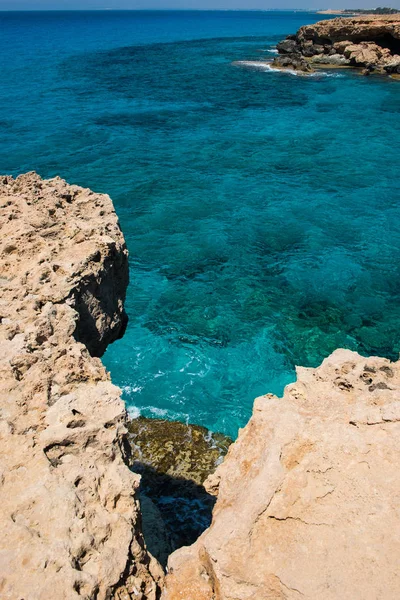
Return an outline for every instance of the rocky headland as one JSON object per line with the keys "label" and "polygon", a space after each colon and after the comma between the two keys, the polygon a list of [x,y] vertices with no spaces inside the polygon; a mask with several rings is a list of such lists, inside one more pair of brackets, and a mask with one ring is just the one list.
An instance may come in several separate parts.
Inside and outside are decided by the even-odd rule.
{"label": "rocky headland", "polygon": [[[339,349],[316,369],[297,369],[297,382],[287,387],[282,399],[269,395],[256,399],[253,416],[234,444],[199,427],[139,419],[129,423],[119,389],[113,386],[99,358],[108,344],[122,335],[127,321],[123,306],[128,279],[127,249],[110,198],[55,179],[47,181],[32,173],[16,178],[0,177],[0,221],[2,233],[0,268],[0,384],[1,388],[0,427],[0,596],[6,600],[174,600],[367,599],[397,600],[400,595],[398,557],[400,550],[400,488],[397,468],[400,458],[400,364]],[[189,526],[182,528],[181,516],[187,511]],[[200,515],[203,524],[189,523]]]}
{"label": "rocky headland", "polygon": [[349,67],[361,69],[364,75],[374,73],[395,76],[400,75],[400,14],[384,16],[367,15],[356,17],[337,18],[321,21],[315,24],[301,27],[296,34],[290,35],[276,46],[279,54],[272,63],[273,68],[294,70],[302,74],[313,73],[317,69],[323,67],[332,67],[336,68]]}

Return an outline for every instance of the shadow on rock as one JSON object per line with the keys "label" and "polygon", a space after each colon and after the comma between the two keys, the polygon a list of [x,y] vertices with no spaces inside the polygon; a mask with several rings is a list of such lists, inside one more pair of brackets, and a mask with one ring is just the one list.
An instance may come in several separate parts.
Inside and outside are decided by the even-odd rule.
{"label": "shadow on rock", "polygon": [[142,475],[141,488],[141,504],[144,535],[147,547],[164,567],[167,562],[168,555],[180,547],[193,544],[197,539],[211,524],[212,512],[216,499],[206,491],[202,484],[209,475],[213,473],[227,451],[232,440],[220,434],[212,434],[202,427],[167,421],[140,417],[131,421],[128,426],[132,470]]}
{"label": "shadow on rock", "polygon": [[159,472],[151,466],[141,463],[134,463],[131,468],[142,475],[141,492],[140,499],[141,505],[144,539],[149,550],[165,568],[169,554],[181,547],[193,544],[198,538],[211,524],[212,512],[216,499],[215,497],[207,493],[203,486],[186,479],[173,477],[167,474]]}

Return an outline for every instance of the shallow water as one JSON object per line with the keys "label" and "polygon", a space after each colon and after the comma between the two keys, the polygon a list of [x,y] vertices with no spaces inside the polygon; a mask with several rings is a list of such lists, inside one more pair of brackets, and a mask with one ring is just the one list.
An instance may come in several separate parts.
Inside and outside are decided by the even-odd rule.
{"label": "shallow water", "polygon": [[105,361],[133,413],[191,421],[233,436],[248,419],[254,397],[267,392],[282,393],[284,385],[294,380],[294,364],[314,366],[338,346],[395,358],[400,350],[400,208],[399,204],[400,84],[394,80],[365,78],[348,71],[308,78],[232,65],[237,61],[265,60],[283,36],[321,17],[308,13],[95,13],[0,14],[2,69],[0,96],[0,171],[14,174],[35,169],[44,177],[59,174],[68,180],[112,196],[130,249],[131,281],[127,301],[130,323],[125,337],[107,350]]}

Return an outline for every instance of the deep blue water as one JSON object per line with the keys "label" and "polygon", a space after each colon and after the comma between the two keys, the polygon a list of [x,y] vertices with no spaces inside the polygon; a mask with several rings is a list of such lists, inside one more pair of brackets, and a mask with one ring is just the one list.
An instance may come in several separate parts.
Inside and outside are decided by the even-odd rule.
{"label": "deep blue water", "polygon": [[322,17],[308,13],[214,12],[112,12],[72,13],[0,13],[2,73],[0,88],[0,172],[14,174],[35,169],[44,177],[60,175],[69,181],[111,194],[130,250],[131,282],[126,306],[131,320],[126,336],[107,350],[105,361],[116,383],[123,387],[127,404],[146,415],[188,420],[234,436],[250,415],[254,397],[267,392],[281,393],[285,384],[294,380],[294,364],[314,366],[338,346],[395,358],[400,350],[400,226],[399,179],[400,136],[400,82],[360,77],[346,71],[339,76],[302,78],[285,74],[247,70],[232,65],[232,61],[264,59],[283,36]]}

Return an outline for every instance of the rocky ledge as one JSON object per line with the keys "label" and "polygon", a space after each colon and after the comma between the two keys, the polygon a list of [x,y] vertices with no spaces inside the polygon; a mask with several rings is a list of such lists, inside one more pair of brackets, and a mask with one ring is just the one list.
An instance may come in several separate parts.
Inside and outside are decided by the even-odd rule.
{"label": "rocky ledge", "polygon": [[128,279],[127,249],[110,198],[66,183],[58,177],[45,182],[35,173],[16,178],[0,177],[0,216],[1,238],[0,279],[0,387],[1,391],[0,436],[0,597],[5,600],[56,600],[157,599],[164,571],[147,550],[141,530],[141,518],[138,497],[139,475],[132,473],[126,465],[126,413],[119,389],[113,386],[99,358],[108,344],[123,333],[126,321],[123,305]]}
{"label": "rocky ledge", "polygon": [[218,494],[211,527],[190,547],[180,549],[170,557],[163,600],[250,600],[285,599],[290,600],[395,599],[400,597],[400,580],[398,574],[398,558],[400,551],[400,490],[398,472],[400,456],[400,362],[393,363],[381,358],[364,358],[350,351],[338,350],[317,369],[297,368],[297,382],[287,387],[282,400],[269,394],[256,400],[252,418],[231,447],[225,460],[206,484],[209,491]]}
{"label": "rocky ledge", "polygon": [[395,76],[400,75],[400,14],[387,16],[373,16],[369,15],[352,18],[339,18],[321,21],[315,24],[301,27],[295,35],[291,35],[277,45],[279,54],[272,63],[273,68],[288,69],[293,69],[301,73],[312,73],[317,67],[353,67],[362,69],[363,74],[377,73]]}

